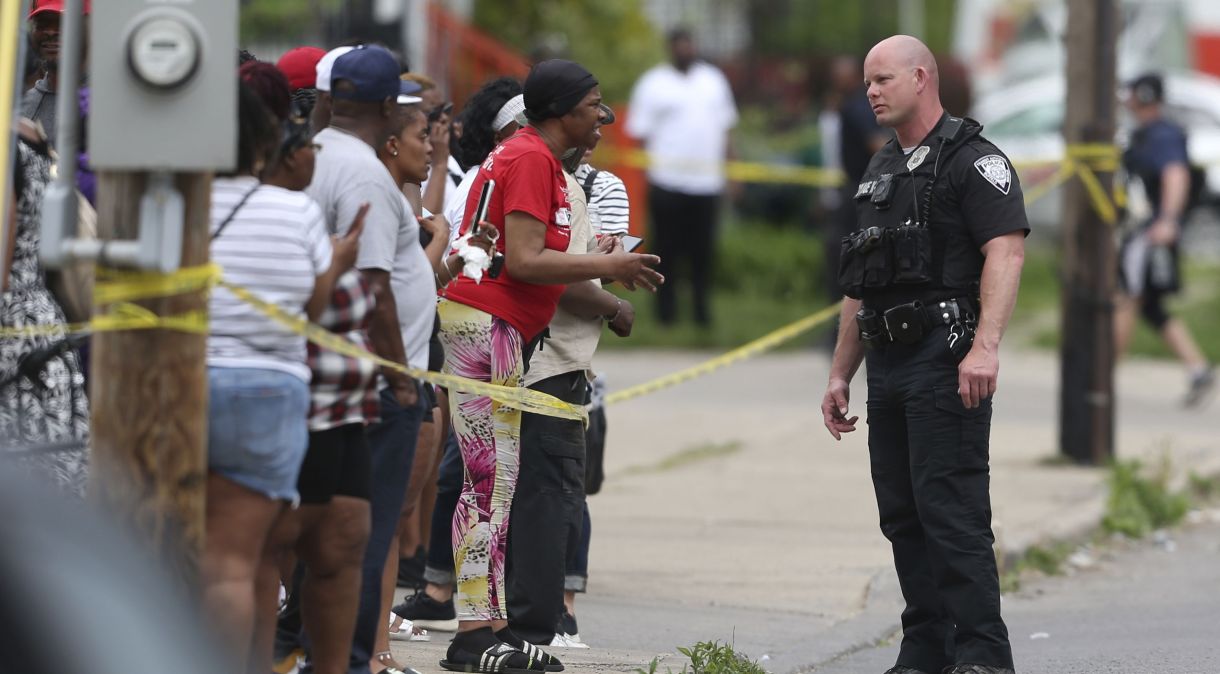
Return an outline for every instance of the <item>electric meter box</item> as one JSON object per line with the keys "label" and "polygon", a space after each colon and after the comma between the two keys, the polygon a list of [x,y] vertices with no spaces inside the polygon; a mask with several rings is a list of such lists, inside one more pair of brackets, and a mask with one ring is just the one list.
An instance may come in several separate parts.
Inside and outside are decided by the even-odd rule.
{"label": "electric meter box", "polygon": [[238,0],[109,0],[96,6],[89,20],[88,86],[90,91],[88,142],[90,164],[94,169],[195,171],[230,170],[237,164]]}

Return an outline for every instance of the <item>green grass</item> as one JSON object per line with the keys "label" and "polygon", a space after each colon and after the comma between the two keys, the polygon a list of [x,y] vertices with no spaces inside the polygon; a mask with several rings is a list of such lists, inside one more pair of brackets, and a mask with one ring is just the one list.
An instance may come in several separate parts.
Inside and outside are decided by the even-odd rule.
{"label": "green grass", "polygon": [[1147,471],[1139,460],[1119,461],[1112,464],[1109,479],[1110,491],[1105,514],[1102,521],[1102,529],[1107,532],[1120,534],[1133,538],[1140,538],[1157,529],[1172,526],[1180,522],[1189,510],[1192,502],[1191,493],[1172,491],[1169,485],[1170,465],[1167,453],[1156,465]]}
{"label": "green grass", "polygon": [[738,440],[719,443],[705,443],[686,448],[653,464],[628,468],[623,472],[631,474],[661,473],[687,466],[696,463],[735,454],[743,448],[743,444]]}
{"label": "green grass", "polygon": [[1002,592],[1011,593],[1020,589],[1022,577],[1032,572],[1047,576],[1055,576],[1063,574],[1063,564],[1077,547],[1073,543],[1062,541],[1057,541],[1042,545],[1035,545],[1026,549],[1014,563],[1007,565],[1001,565],[1000,583]]}
{"label": "green grass", "polygon": [[[1210,361],[1220,361],[1220,282],[1220,267],[1213,264],[1187,263],[1183,270],[1186,292],[1171,297],[1167,303],[1171,314],[1183,320]],[[1142,321],[1138,320],[1127,355],[1161,359],[1174,359],[1173,355],[1156,332]],[[1029,258],[1027,258],[1027,274],[1023,277],[1022,296],[1026,293],[1027,285],[1032,286],[1030,304],[1034,307],[1043,307],[1043,311],[1058,311],[1058,297],[1048,308],[1047,300],[1058,287],[1047,288],[1045,284],[1047,277],[1045,270],[1029,270]],[[1034,346],[1047,349],[1057,349],[1060,342],[1060,327],[1056,317],[1051,327],[1038,331],[1031,341]],[[1051,270],[1050,281],[1057,285]]]}
{"label": "green grass", "polygon": [[[689,664],[684,664],[679,674],[768,674],[765,669],[749,657],[734,650],[733,645],[716,642],[700,642],[689,648],[677,648],[678,652],[690,660]],[[646,669],[637,669],[636,674],[657,674],[659,661],[654,658]],[[673,670],[666,668],[667,674],[673,674]]]}
{"label": "green grass", "polygon": [[[720,351],[731,349],[812,313],[826,305],[809,302],[787,302],[770,297],[741,292],[719,292],[712,296],[713,325],[706,329],[695,325],[688,315],[683,317],[672,327],[661,326],[656,316],[656,296],[645,291],[628,292],[617,285],[610,290],[631,301],[637,313],[632,334],[628,339],[621,339],[606,331],[598,348],[607,350],[648,348],[693,349]],[[824,326],[789,343],[786,348],[811,345],[828,328]]]}

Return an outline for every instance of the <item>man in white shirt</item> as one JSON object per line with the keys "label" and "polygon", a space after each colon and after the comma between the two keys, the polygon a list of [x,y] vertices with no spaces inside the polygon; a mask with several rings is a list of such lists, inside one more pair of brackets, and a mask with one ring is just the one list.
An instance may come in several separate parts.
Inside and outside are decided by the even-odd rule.
{"label": "man in white shirt", "polygon": [[696,58],[695,46],[689,30],[678,28],[669,34],[671,62],[656,66],[644,74],[634,88],[626,121],[627,134],[643,141],[650,158],[648,173],[652,234],[651,248],[662,260],[658,268],[668,281],[658,291],[659,318],[663,324],[672,324],[676,318],[677,271],[688,258],[693,289],[695,321],[703,326],[711,322],[708,291],[712,281],[712,268],[719,197],[725,186],[723,165],[728,147],[728,132],[737,122],[737,111],[729,84],[720,69]]}

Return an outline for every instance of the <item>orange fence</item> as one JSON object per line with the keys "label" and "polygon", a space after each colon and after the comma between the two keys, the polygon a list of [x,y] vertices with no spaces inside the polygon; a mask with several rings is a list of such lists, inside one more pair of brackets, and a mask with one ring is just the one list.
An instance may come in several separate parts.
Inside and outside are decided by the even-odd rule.
{"label": "orange fence", "polygon": [[[459,109],[470,96],[487,81],[502,76],[512,76],[524,80],[531,65],[526,57],[488,34],[474,27],[436,3],[428,3],[429,41],[426,73],[445,87],[450,98]],[[624,132],[622,124],[626,110],[626,105],[614,105],[619,122],[603,128],[602,150],[595,155],[593,164],[612,172],[624,181],[631,201],[631,232],[638,235],[646,230],[647,214],[647,182],[643,171],[621,161],[636,144]]]}

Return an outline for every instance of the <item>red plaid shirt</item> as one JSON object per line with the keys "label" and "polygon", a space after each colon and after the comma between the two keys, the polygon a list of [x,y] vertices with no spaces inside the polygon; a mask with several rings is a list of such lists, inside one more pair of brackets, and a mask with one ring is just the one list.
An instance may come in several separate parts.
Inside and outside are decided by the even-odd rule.
{"label": "red plaid shirt", "polygon": [[[312,372],[309,429],[316,432],[354,423],[372,424],[378,421],[380,410],[377,386],[378,366],[370,361],[346,356],[320,347],[310,342],[308,346],[307,362]],[[371,350],[371,343],[367,332],[375,299],[368,283],[358,271],[352,269],[338,279],[329,305],[318,321],[319,325],[367,350]]]}

